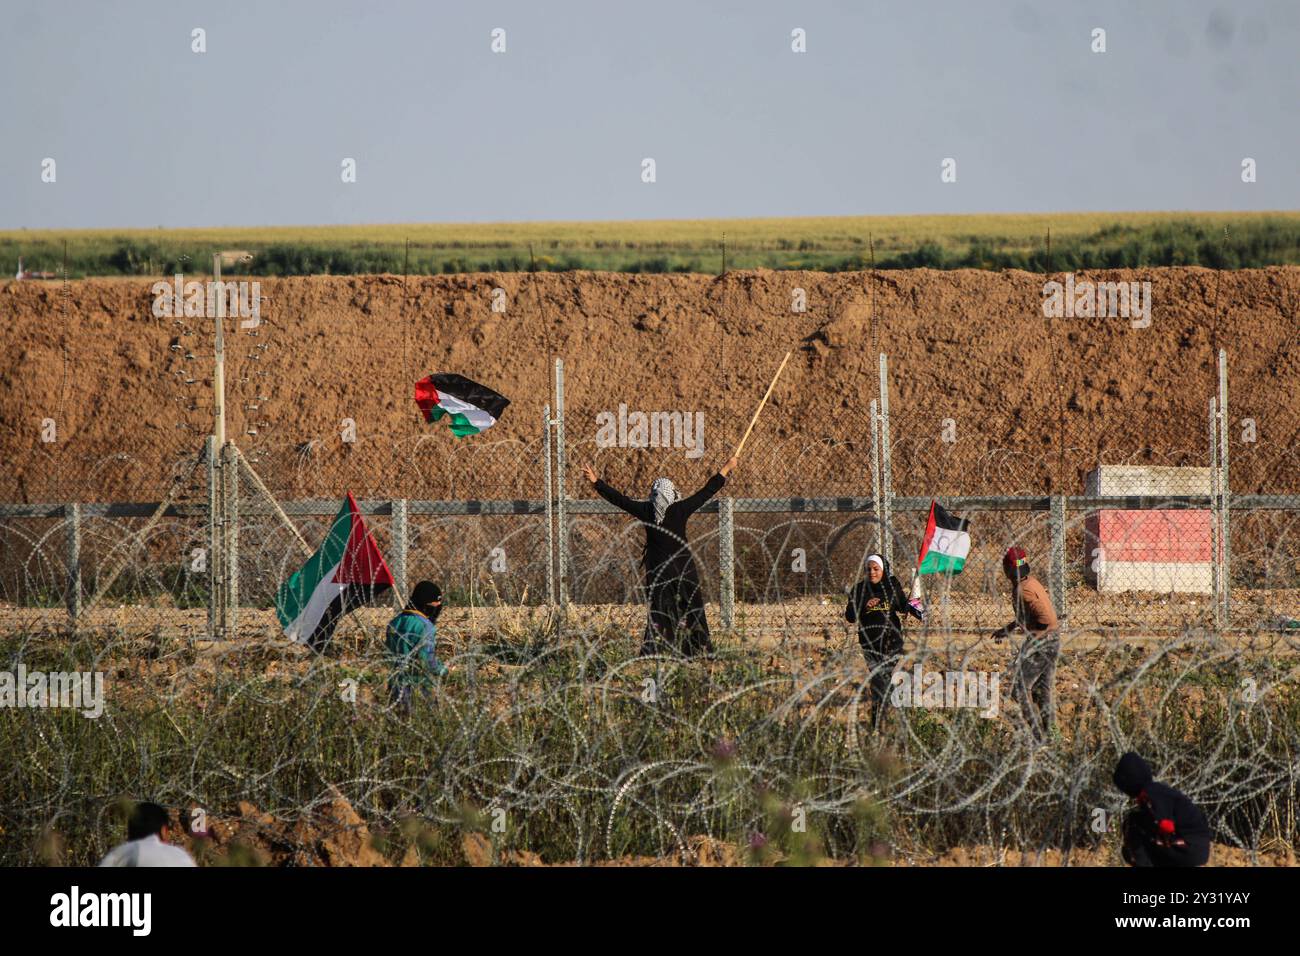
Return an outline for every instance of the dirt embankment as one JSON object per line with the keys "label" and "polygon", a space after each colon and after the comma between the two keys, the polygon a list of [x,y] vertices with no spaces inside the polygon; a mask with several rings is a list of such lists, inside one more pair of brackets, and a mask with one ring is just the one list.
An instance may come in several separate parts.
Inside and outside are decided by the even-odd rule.
{"label": "dirt embankment", "polygon": [[[796,351],[736,477],[736,494],[861,493],[870,429],[867,405],[878,395],[875,353],[889,353],[896,492],[1013,492],[1060,484],[1072,491],[1095,463],[1205,464],[1217,348],[1229,352],[1234,490],[1300,491],[1295,447],[1300,434],[1300,268],[1275,268],[1222,273],[1193,267],[1092,274],[1075,280],[1150,282],[1150,318],[1043,318],[1044,277],[1023,272],[733,273],[727,275],[493,274],[428,277],[312,277],[261,281],[261,327],[229,335],[229,431],[247,450],[261,449],[269,482],[289,492],[310,458],[316,494],[333,494],[342,483],[364,494],[434,494],[440,463],[480,455],[477,497],[538,497],[538,475],[521,478],[517,454],[489,465],[483,452],[490,438],[537,442],[557,355],[565,360],[568,437],[579,460],[594,456],[614,479],[641,484],[660,469],[691,484],[724,459],[786,348]],[[211,423],[211,320],[154,316],[150,279],[4,283],[0,298],[6,328],[0,350],[0,499],[36,500],[74,492],[84,500],[161,490],[174,464],[195,451]],[[431,371],[455,371],[499,389],[513,402],[491,433],[457,444],[445,430],[423,425],[411,397],[413,382]],[[620,408],[704,413],[704,456],[690,459],[682,449],[596,449],[597,414]],[[804,449],[848,442],[852,474],[828,459],[800,459]],[[399,489],[407,458],[431,455],[419,489]],[[342,440],[343,419],[355,422],[356,443]],[[42,442],[46,418],[55,421],[57,442]],[[948,418],[957,440],[944,441]]]}

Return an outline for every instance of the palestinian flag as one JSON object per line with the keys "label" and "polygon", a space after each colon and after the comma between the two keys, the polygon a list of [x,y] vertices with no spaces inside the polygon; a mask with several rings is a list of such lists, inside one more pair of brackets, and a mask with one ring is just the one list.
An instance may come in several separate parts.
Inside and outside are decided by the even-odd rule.
{"label": "palestinian flag", "polygon": [[440,373],[430,375],[415,384],[415,400],[424,415],[426,422],[435,422],[449,415],[452,434],[461,438],[478,433],[495,424],[509,403],[508,399],[493,390],[457,374]]}
{"label": "palestinian flag", "polygon": [[320,652],[329,641],[337,622],[343,615],[367,603],[393,586],[394,580],[371,534],[366,526],[353,495],[349,492],[320,548],[278,590],[276,602],[277,614],[285,636]]}
{"label": "palestinian flag", "polygon": [[918,560],[917,574],[958,573],[962,570],[970,549],[970,538],[967,532],[968,523],[966,519],[953,516],[933,499]]}

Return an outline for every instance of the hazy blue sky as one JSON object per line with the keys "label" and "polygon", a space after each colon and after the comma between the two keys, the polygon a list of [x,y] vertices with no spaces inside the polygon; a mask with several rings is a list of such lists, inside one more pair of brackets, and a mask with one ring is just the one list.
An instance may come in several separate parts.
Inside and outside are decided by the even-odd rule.
{"label": "hazy blue sky", "polygon": [[[1300,207],[1300,5],[1296,0],[1151,0],[1120,2],[913,0],[906,2],[424,2],[28,2],[6,3],[0,26],[0,228],[121,227],[831,215],[1007,211],[1296,209]],[[940,161],[957,159],[957,183],[940,183]],[[342,158],[357,159],[357,183],[339,181]],[[1258,182],[1241,183],[1242,157],[1258,161]],[[193,27],[207,30],[207,53],[190,52]],[[1106,29],[1107,53],[1090,51],[1092,28]],[[505,28],[507,53],[490,52],[491,30]],[[40,181],[43,158],[57,161],[57,183]],[[640,181],[644,157],[657,161],[657,183]],[[807,53],[791,52],[791,30],[806,30]]]}

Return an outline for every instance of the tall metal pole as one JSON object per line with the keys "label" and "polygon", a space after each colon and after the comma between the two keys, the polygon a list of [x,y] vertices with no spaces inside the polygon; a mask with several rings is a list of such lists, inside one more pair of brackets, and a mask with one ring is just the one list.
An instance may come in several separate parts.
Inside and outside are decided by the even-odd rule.
{"label": "tall metal pole", "polygon": [[[214,639],[224,639],[229,636],[231,605],[229,566],[229,514],[228,475],[230,462],[224,452],[226,445],[225,410],[225,350],[223,321],[224,299],[218,286],[216,299],[213,389],[214,393],[214,419],[211,452],[220,486],[216,498],[215,526],[219,527],[220,541],[214,533],[213,547],[209,556],[212,563],[213,586],[210,598],[215,603],[215,614],[210,616]],[[213,254],[213,282],[220,283],[221,262],[219,254]]]}
{"label": "tall metal pole", "polygon": [[[216,298],[214,368],[214,432],[219,450],[223,448],[226,440],[225,415],[225,355],[223,322],[225,297],[218,286]],[[220,254],[213,254],[213,283],[221,283],[221,267]]]}
{"label": "tall metal pole", "polygon": [[719,499],[719,522],[720,604],[721,626],[724,631],[734,628],[735,594],[734,555],[734,498],[728,496]]}
{"label": "tall metal pole", "polygon": [[78,624],[82,609],[81,533],[81,509],[79,503],[71,503],[64,507],[65,525],[65,538],[67,553],[67,586],[66,603],[70,625],[74,630]]}
{"label": "tall metal pole", "polygon": [[239,566],[238,516],[239,490],[238,448],[233,442],[224,447],[222,471],[227,499],[224,512],[225,521],[224,530],[226,555],[224,564],[226,608],[226,639],[238,638]]}
{"label": "tall metal pole", "polygon": [[552,607],[556,602],[553,480],[552,473],[551,430],[553,423],[551,419],[551,408],[549,404],[544,407],[543,420],[543,451],[545,462],[545,518],[547,602]]}
{"label": "tall metal pole", "polygon": [[1211,578],[1213,601],[1213,623],[1216,630],[1220,630],[1223,624],[1222,615],[1220,529],[1220,476],[1218,456],[1219,432],[1217,398],[1211,397],[1209,401],[1209,434],[1210,444],[1209,451],[1211,514],[1210,536],[1211,550]]}
{"label": "tall metal pole", "polygon": [[222,592],[223,578],[221,571],[223,547],[220,537],[221,517],[224,501],[220,478],[220,451],[215,434],[206,438],[206,463],[208,526],[206,559],[209,585],[208,612],[208,637],[214,640],[219,638],[223,623],[223,616],[220,609],[225,606]]}
{"label": "tall metal pole", "polygon": [[556,418],[556,475],[557,487],[556,504],[558,547],[558,581],[559,599],[561,606],[567,606],[568,598],[568,540],[566,514],[566,455],[564,421],[564,384],[563,361],[557,357],[555,362]]}
{"label": "tall metal pole", "polygon": [[392,543],[394,558],[393,574],[395,583],[394,603],[399,610],[404,607],[409,591],[408,569],[409,565],[409,517],[408,500],[404,498],[392,500]]}
{"label": "tall metal pole", "polygon": [[871,460],[873,507],[876,523],[876,538],[874,552],[883,554],[883,540],[884,536],[880,476],[880,448],[878,403],[874,398],[870,403],[871,435]]}
{"label": "tall metal pole", "polygon": [[1222,548],[1223,552],[1221,581],[1224,625],[1230,624],[1231,600],[1231,547],[1230,524],[1229,439],[1228,386],[1227,357],[1225,348],[1219,351],[1219,387],[1220,461],[1221,473],[1220,492],[1223,500],[1220,508]]}
{"label": "tall metal pole", "polygon": [[1067,517],[1066,510],[1066,495],[1059,491],[1050,497],[1051,548],[1050,582],[1058,616],[1063,623],[1068,617],[1067,591],[1065,578]]}
{"label": "tall metal pole", "polygon": [[882,475],[881,480],[883,515],[883,540],[881,553],[888,565],[892,565],[892,536],[890,532],[892,525],[892,474],[890,448],[889,404],[888,389],[888,362],[886,354],[881,353],[879,357],[880,366],[881,468]]}

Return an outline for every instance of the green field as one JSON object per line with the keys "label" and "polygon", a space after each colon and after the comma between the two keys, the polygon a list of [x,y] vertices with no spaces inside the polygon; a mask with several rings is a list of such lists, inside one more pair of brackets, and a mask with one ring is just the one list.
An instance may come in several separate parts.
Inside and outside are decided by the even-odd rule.
{"label": "green field", "polygon": [[[770,268],[836,271],[878,268],[1080,269],[1188,265],[1241,268],[1300,263],[1300,212],[1254,213],[1092,213],[474,224],[417,224],[263,228],[0,231],[0,265],[12,276],[22,255],[28,269],[65,274],[70,277],[164,275],[209,272],[214,252],[248,252],[251,260],[229,255],[222,269],[230,274],[285,275],[388,273],[428,274],[495,271],[720,272],[726,269]],[[1050,261],[1045,237],[1052,235]]]}

